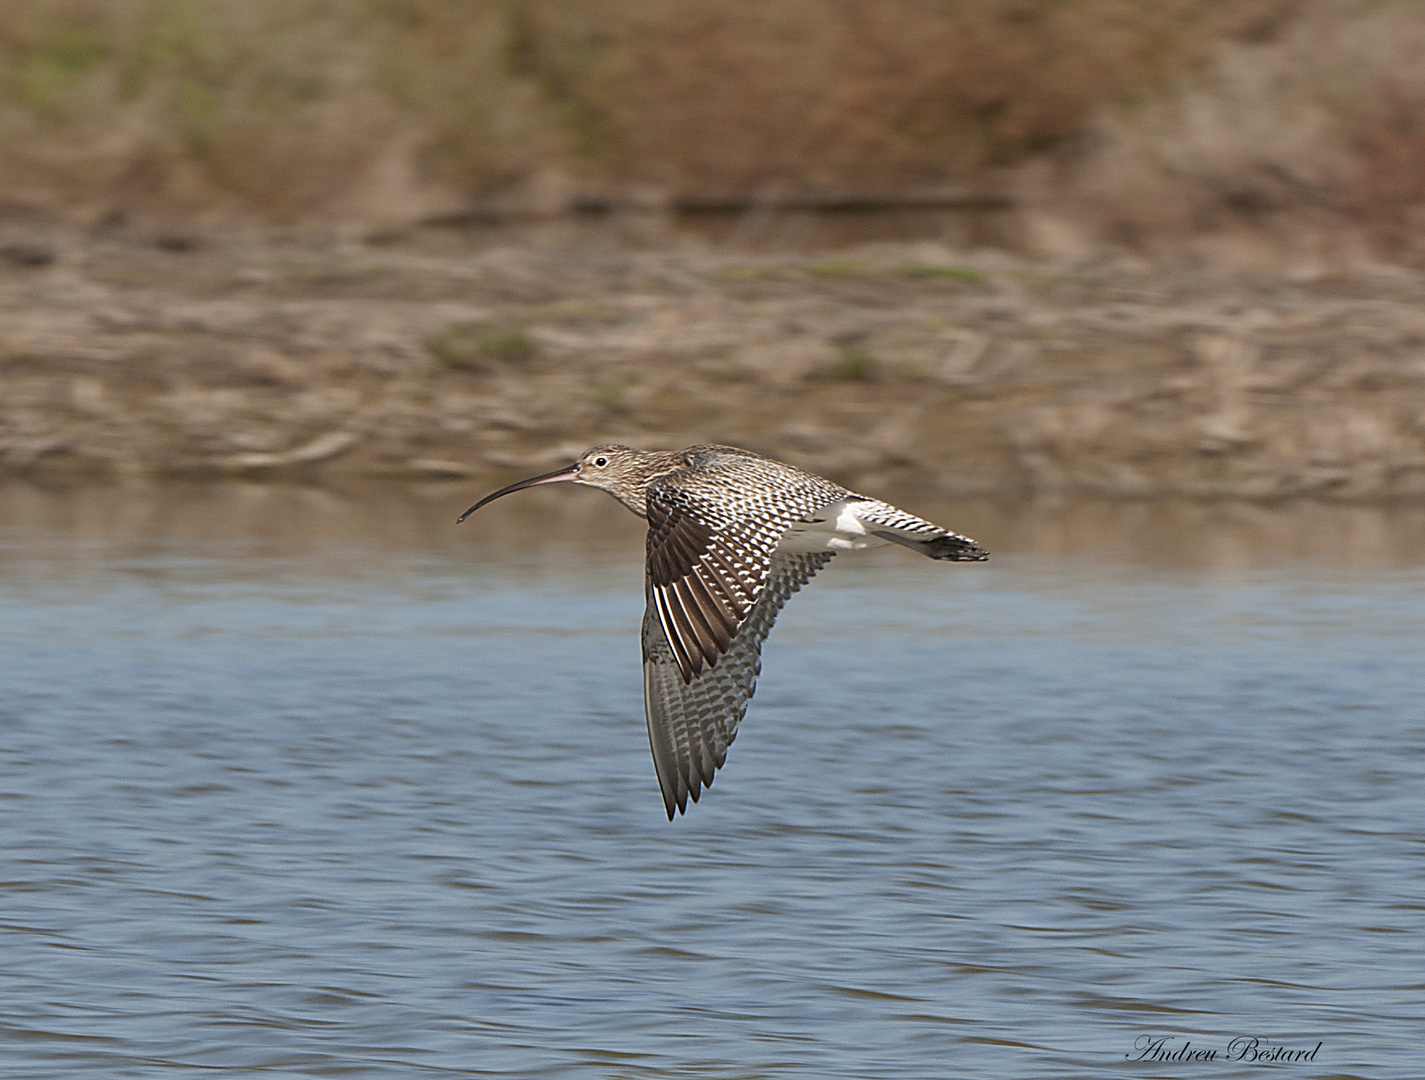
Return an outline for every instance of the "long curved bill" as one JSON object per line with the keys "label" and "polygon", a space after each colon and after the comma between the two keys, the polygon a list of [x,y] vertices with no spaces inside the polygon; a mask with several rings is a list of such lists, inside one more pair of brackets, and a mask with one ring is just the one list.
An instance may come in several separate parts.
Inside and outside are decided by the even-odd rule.
{"label": "long curved bill", "polygon": [[462,522],[477,510],[492,501],[510,493],[527,488],[544,484],[574,480],[578,472],[578,462],[565,468],[508,485],[484,497],[464,512],[457,520],[457,524]]}

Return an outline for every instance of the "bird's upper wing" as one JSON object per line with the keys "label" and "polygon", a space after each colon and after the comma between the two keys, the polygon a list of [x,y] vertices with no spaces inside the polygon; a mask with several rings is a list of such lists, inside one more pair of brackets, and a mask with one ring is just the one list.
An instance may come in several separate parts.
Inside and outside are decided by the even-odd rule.
{"label": "bird's upper wing", "polygon": [[767,582],[774,554],[789,525],[844,495],[845,490],[820,478],[763,458],[712,452],[699,455],[693,468],[655,481],[646,491],[648,608],[655,613],[685,682],[690,683],[705,667],[713,668],[730,648]]}
{"label": "bird's upper wing", "polygon": [[648,501],[647,576],[649,608],[655,612],[680,670],[685,683],[726,653],[764,586],[773,551],[783,529],[758,521],[709,523],[699,507],[650,495]]}
{"label": "bird's upper wing", "polygon": [[654,763],[669,818],[685,810],[689,796],[696,803],[702,787],[711,787],[716,769],[720,768],[753,692],[760,669],[762,645],[785,601],[832,558],[832,553],[774,554],[758,594],[719,662],[685,679],[683,661],[667,635],[651,572],[647,585],[647,605],[642,628],[645,710]]}

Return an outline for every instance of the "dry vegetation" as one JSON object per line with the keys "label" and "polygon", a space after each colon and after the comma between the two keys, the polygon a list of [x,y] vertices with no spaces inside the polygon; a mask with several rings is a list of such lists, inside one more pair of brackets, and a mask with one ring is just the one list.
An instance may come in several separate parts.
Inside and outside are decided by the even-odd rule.
{"label": "dry vegetation", "polygon": [[688,193],[890,188],[958,182],[1018,189],[1028,207],[1030,243],[1052,253],[1119,247],[1156,252],[1206,238],[1200,252],[1253,246],[1294,257],[1355,246],[1401,262],[1425,259],[1425,9],[1417,0],[1153,0],[681,0],[0,0],[0,212],[93,223],[120,217],[191,225],[250,220],[377,232],[495,196],[533,211],[560,211],[578,191]]}
{"label": "dry vegetation", "polygon": [[534,203],[556,207],[574,186],[604,185],[707,190],[884,186],[973,179],[1074,142],[1103,108],[1192,68],[1220,41],[1263,35],[1274,26],[1282,0],[836,0],[310,0],[0,0],[0,182],[12,203],[91,220],[123,212],[182,219],[233,218],[358,224],[409,219],[482,193],[517,191]]}
{"label": "dry vegetation", "polygon": [[1378,257],[1418,264],[1425,256],[1425,7],[1411,0],[1316,0],[1298,5],[1262,40],[1219,43],[1210,63],[1140,98],[1099,114],[1092,134],[1049,183],[1048,199],[1061,211],[1069,207],[1097,233],[1079,243],[1106,238],[1142,250],[1257,248],[1307,261],[1327,251],[1368,250]]}

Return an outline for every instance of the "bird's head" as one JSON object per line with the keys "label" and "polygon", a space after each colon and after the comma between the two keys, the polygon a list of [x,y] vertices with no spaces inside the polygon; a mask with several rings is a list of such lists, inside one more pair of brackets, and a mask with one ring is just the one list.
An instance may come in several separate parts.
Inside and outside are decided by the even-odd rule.
{"label": "bird's head", "polygon": [[535,486],[566,481],[600,488],[610,493],[640,516],[646,516],[646,488],[652,480],[684,464],[679,455],[641,451],[622,445],[610,444],[591,448],[570,466],[508,485],[488,495],[472,506],[458,519],[457,524],[486,504],[509,493]]}

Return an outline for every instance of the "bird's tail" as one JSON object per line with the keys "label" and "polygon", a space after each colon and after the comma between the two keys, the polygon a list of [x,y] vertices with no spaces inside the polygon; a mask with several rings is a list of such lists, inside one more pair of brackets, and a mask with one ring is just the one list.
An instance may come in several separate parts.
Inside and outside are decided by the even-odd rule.
{"label": "bird's tail", "polygon": [[989,558],[990,553],[973,540],[961,535],[947,532],[930,537],[887,530],[873,530],[873,535],[919,552],[933,559],[959,561],[983,561]]}

